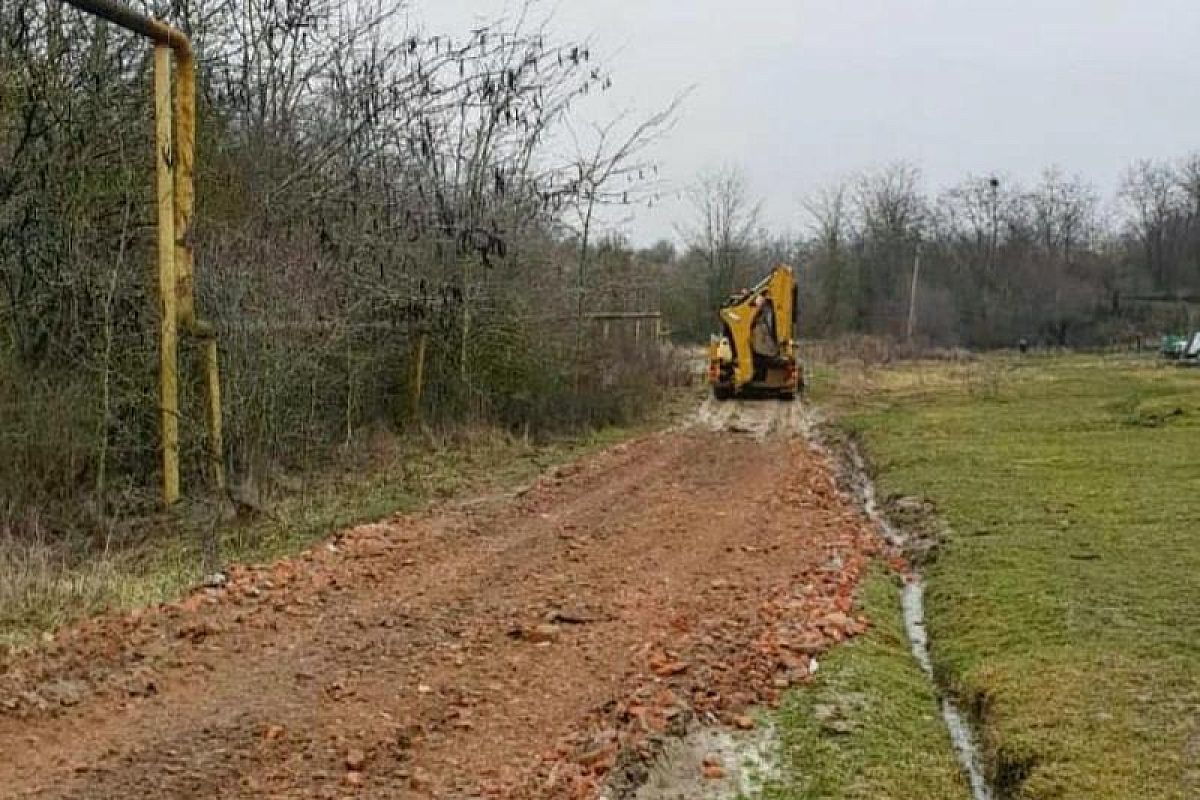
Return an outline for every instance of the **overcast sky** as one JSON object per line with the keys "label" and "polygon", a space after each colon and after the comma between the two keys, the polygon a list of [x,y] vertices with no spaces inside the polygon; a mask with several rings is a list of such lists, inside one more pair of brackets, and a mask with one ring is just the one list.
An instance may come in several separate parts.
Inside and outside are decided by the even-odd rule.
{"label": "overcast sky", "polygon": [[[969,174],[998,174],[1029,183],[1049,164],[1085,176],[1109,193],[1125,166],[1137,157],[1175,158],[1200,149],[1200,0],[560,0],[540,5],[553,15],[552,27],[564,37],[587,37],[611,68],[616,82],[605,107],[588,108],[596,116],[627,108],[648,112],[661,108],[686,86],[695,85],[676,128],[654,154],[677,190],[704,169],[729,163],[742,168],[772,228],[798,230],[803,224],[798,199],[818,186],[872,166],[904,159],[921,167],[929,188],[938,188]],[[517,7],[517,0],[412,0],[414,17],[433,29],[451,32]],[[673,225],[688,215],[685,203],[669,200],[624,227],[637,243],[673,236]]]}

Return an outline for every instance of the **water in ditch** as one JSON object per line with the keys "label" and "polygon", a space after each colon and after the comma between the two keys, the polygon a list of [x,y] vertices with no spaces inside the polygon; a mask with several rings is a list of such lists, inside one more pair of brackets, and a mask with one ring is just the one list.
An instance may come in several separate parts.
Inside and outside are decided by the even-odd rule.
{"label": "water in ditch", "polygon": [[[966,773],[975,800],[993,800],[994,795],[984,776],[980,754],[974,734],[963,714],[954,702],[942,695],[940,699],[941,712],[957,755]],[[913,654],[931,680],[933,675],[924,615],[924,582],[918,578],[906,584],[903,594],[903,612],[905,627]]]}
{"label": "water in ditch", "polygon": [[[968,779],[974,800],[994,800],[995,795],[986,779],[977,740],[965,716],[955,702],[938,688],[934,678],[928,634],[925,625],[924,595],[925,587],[923,577],[915,572],[906,585],[902,597],[904,625],[913,655],[934,686],[939,699],[941,713],[959,761]],[[861,455],[856,448],[851,450],[854,476],[864,509],[890,543],[903,547],[906,538],[890,524],[879,508],[874,486],[867,474]]]}

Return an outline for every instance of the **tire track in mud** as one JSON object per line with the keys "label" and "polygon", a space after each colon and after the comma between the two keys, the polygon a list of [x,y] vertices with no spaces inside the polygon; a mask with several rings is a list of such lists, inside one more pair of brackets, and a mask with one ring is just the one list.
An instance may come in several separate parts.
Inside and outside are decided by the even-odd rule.
{"label": "tire track in mud", "polygon": [[448,505],[348,530],[305,553],[266,567],[234,569],[225,588],[198,591],[183,601],[129,615],[104,617],[59,634],[51,645],[0,659],[0,796],[49,798],[366,797],[596,797],[613,771],[644,778],[659,736],[690,721],[733,725],[748,706],[775,701],[784,687],[807,679],[811,657],[866,627],[851,609],[853,590],[879,542],[855,504],[837,488],[829,464],[800,437],[808,419],[800,403],[733,403],[717,415],[704,409],[684,427],[621,445],[548,474],[523,494],[467,505]]}

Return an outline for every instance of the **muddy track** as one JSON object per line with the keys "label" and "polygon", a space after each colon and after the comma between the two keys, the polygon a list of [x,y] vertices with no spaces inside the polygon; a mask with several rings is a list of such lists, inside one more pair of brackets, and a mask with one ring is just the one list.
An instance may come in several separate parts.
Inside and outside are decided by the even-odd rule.
{"label": "muddy track", "polygon": [[702,409],[693,424],[622,445],[547,475],[521,495],[447,506],[349,530],[308,552],[268,567],[235,570],[224,588],[201,590],[179,603],[96,621],[62,633],[45,648],[0,660],[0,797],[88,798],[335,797],[594,797],[616,763],[637,763],[656,734],[689,719],[742,724],[745,707],[774,701],[785,686],[806,680],[813,656],[866,626],[851,614],[853,588],[880,544],[853,502],[836,488],[829,464],[799,436],[804,419],[796,404],[761,403]]}

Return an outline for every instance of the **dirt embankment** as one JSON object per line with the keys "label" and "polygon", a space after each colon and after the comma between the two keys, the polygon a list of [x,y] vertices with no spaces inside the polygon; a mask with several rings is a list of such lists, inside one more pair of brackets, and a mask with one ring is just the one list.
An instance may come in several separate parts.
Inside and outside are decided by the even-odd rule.
{"label": "dirt embankment", "polygon": [[235,570],[224,588],[201,590],[181,603],[92,622],[67,632],[36,652],[0,660],[0,796],[46,798],[593,797],[615,769],[634,782],[653,735],[692,719],[748,727],[747,707],[773,702],[787,685],[804,680],[820,651],[866,627],[852,612],[852,594],[879,541],[852,501],[837,490],[829,465],[798,434],[795,405],[766,404],[705,414],[695,425],[617,447],[549,475],[522,495],[443,507],[349,530],[304,555],[264,568]]}

